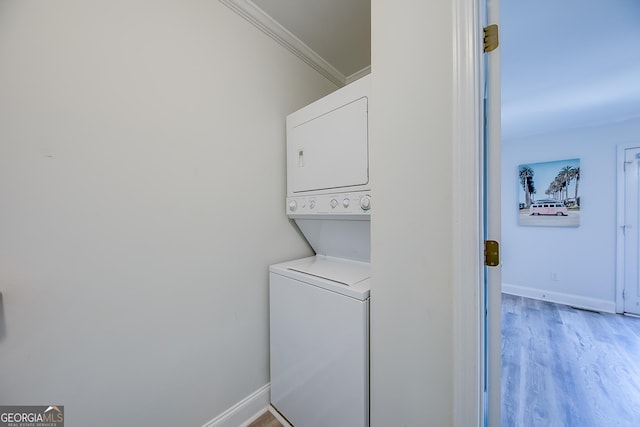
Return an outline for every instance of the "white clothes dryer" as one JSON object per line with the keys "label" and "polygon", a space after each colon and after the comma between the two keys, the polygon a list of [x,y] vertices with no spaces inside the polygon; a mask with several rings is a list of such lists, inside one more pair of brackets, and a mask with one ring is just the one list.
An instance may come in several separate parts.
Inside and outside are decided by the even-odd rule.
{"label": "white clothes dryer", "polygon": [[286,120],[287,136],[287,185],[286,214],[297,226],[315,252],[315,256],[270,266],[270,349],[271,405],[296,427],[367,427],[369,423],[369,359],[370,225],[372,195],[369,183],[368,140],[368,119],[370,79],[366,76],[289,115]]}

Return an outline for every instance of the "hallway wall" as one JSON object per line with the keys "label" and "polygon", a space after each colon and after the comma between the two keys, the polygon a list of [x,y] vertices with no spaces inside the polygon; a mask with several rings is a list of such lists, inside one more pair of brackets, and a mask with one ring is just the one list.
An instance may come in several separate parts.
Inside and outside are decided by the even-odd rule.
{"label": "hallway wall", "polygon": [[[503,141],[502,180],[502,238],[503,290],[515,294],[613,312],[615,308],[616,251],[616,228],[617,148],[618,144],[637,143],[640,147],[640,118],[597,126]],[[518,225],[518,165],[565,159],[579,158],[581,172],[579,190],[581,199],[580,226],[576,228],[566,227],[534,227]],[[552,271],[557,279],[552,279]]]}
{"label": "hallway wall", "polygon": [[[425,426],[425,418],[433,426],[453,425],[453,278],[453,171],[453,82],[454,68],[452,54],[453,21],[451,2],[444,0],[424,2],[373,0],[372,5],[372,119],[371,162],[375,206],[372,215],[371,355],[371,426]],[[440,40],[427,48],[423,40]],[[434,202],[441,208],[433,209]]]}
{"label": "hallway wall", "polygon": [[268,382],[268,264],[311,254],[310,249],[285,216],[284,116],[335,89],[333,84],[218,1],[66,0],[33,2],[0,0],[0,285],[4,316],[0,330],[0,404],[64,404],[69,426],[153,425],[196,426],[206,422]]}

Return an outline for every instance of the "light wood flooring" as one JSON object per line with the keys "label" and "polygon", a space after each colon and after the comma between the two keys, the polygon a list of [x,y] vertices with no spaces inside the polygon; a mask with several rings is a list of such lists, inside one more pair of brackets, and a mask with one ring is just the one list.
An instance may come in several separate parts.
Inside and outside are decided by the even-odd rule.
{"label": "light wood flooring", "polygon": [[261,416],[249,425],[248,427],[282,427],[282,424],[270,413],[272,412],[267,411]]}
{"label": "light wood flooring", "polygon": [[574,426],[579,427],[640,426],[640,319],[620,315],[585,311],[558,304],[507,295],[503,295],[502,312],[502,427],[535,427]]}
{"label": "light wood flooring", "polygon": [[[588,312],[562,305],[504,294],[502,305],[502,427],[640,427],[640,319],[613,314]],[[268,411],[249,427],[282,427]]]}

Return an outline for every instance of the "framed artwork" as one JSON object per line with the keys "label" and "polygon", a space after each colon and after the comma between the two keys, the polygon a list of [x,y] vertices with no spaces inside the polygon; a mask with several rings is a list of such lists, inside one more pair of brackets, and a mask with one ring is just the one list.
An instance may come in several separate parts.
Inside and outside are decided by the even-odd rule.
{"label": "framed artwork", "polygon": [[580,175],[580,159],[567,159],[540,163],[524,164],[518,166],[519,204],[519,226],[545,226],[576,227],[580,226],[580,195],[579,191]]}

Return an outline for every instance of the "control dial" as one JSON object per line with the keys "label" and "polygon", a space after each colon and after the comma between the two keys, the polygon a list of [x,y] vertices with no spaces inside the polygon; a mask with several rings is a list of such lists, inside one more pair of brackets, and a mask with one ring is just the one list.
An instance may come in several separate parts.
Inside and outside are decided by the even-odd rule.
{"label": "control dial", "polygon": [[344,208],[345,208],[349,207],[350,201],[348,198],[344,198],[342,204]]}
{"label": "control dial", "polygon": [[370,209],[371,207],[371,199],[369,195],[365,195],[360,198],[360,207],[364,210],[366,211]]}
{"label": "control dial", "polygon": [[297,202],[295,200],[291,200],[288,205],[289,211],[294,212],[297,208]]}
{"label": "control dial", "polygon": [[330,204],[331,207],[334,208],[338,205],[338,201],[334,198],[335,199],[331,199]]}

